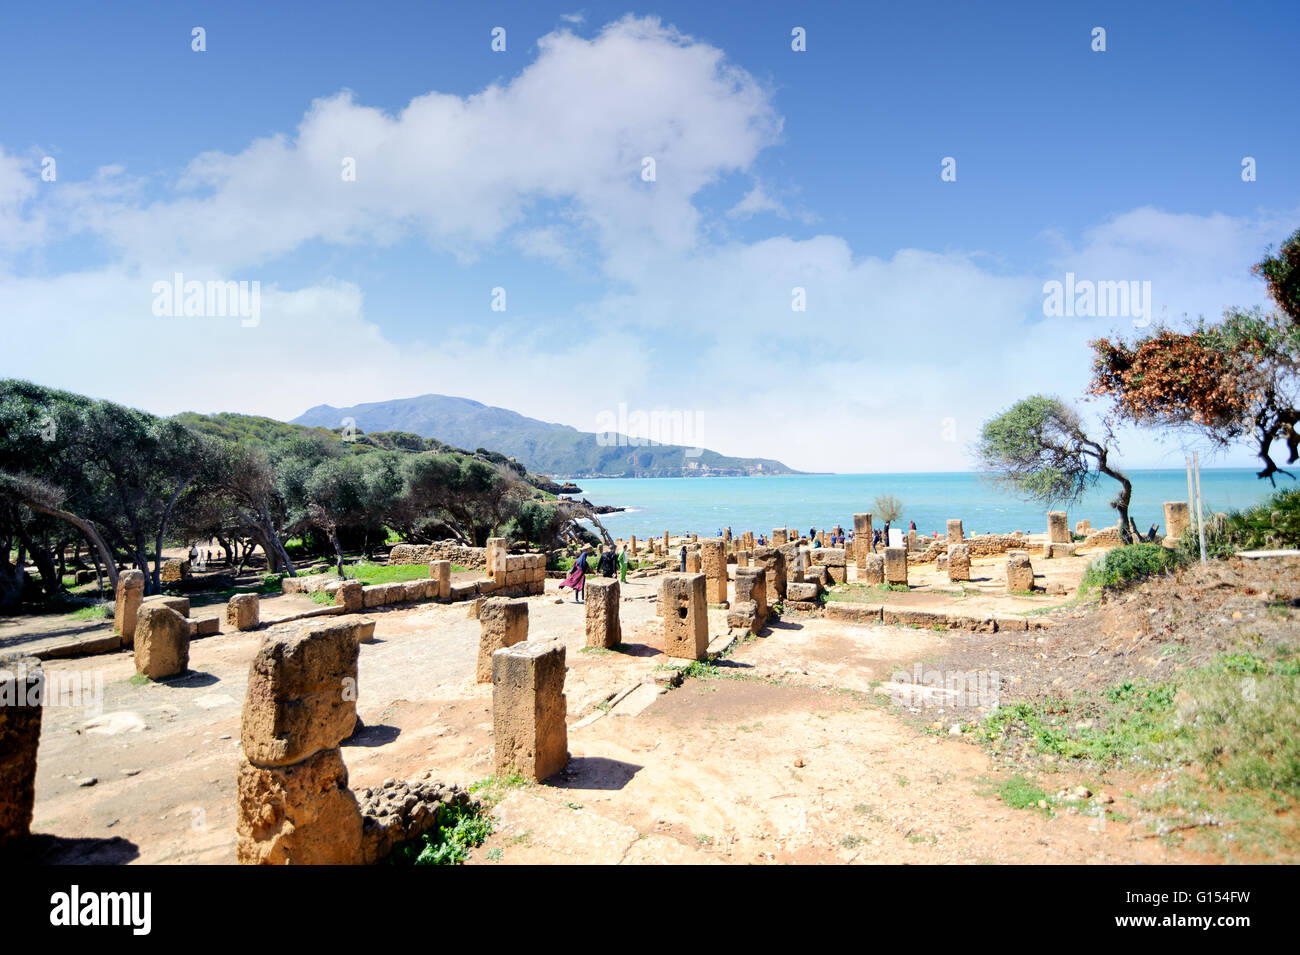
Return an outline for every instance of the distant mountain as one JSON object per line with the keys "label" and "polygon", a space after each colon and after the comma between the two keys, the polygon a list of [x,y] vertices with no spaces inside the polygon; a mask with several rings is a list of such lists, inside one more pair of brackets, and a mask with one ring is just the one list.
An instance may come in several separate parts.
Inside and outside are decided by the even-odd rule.
{"label": "distant mountain", "polygon": [[431,394],[412,398],[362,404],[343,409],[323,404],[309,409],[291,423],[315,427],[340,428],[348,418],[363,432],[409,432],[466,449],[488,448],[516,459],[534,473],[568,477],[661,477],[800,473],[773,459],[728,457],[706,449],[692,457],[683,446],[646,444],[613,432],[601,435],[539,420],[463,398]]}

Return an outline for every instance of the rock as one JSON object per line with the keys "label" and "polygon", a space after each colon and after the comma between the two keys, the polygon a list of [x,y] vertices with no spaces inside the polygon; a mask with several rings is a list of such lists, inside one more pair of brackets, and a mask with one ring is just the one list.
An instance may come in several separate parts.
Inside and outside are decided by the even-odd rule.
{"label": "rock", "polygon": [[83,788],[95,786],[98,782],[97,777],[90,776],[92,777],[83,777],[76,780],[76,785]]}
{"label": "rock", "polygon": [[242,759],[237,784],[237,860],[242,864],[350,865],[364,862],[361,814],[356,800],[348,786],[348,773],[337,748],[326,749],[301,762],[287,767],[261,767]]}
{"label": "rock", "polygon": [[167,606],[144,603],[138,611],[134,639],[134,657],[137,674],[158,680],[184,673],[188,668],[190,633],[189,624],[185,617]]}
{"label": "rock", "polygon": [[804,760],[800,757],[796,757],[793,763],[794,767],[799,768],[804,768],[805,764]]}
{"label": "rock", "polygon": [[226,624],[237,631],[246,631],[255,629],[259,626],[260,618],[260,605],[259,596],[254,593],[232,595],[228,602],[226,612]]}

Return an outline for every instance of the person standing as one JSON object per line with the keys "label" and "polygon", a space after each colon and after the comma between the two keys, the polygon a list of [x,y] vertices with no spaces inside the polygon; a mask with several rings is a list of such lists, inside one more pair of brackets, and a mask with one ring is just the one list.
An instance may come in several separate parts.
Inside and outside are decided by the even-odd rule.
{"label": "person standing", "polygon": [[625,546],[619,550],[617,561],[618,575],[620,583],[626,583],[628,565],[627,550]]}
{"label": "person standing", "polygon": [[585,590],[585,578],[588,571],[587,555],[589,548],[585,546],[580,553],[570,573],[560,585],[560,589],[569,588],[573,590],[576,602],[580,602]]}
{"label": "person standing", "polygon": [[687,548],[684,543],[680,550],[680,572],[685,573],[686,571],[687,555]]}
{"label": "person standing", "polygon": [[615,575],[615,567],[616,561],[612,545],[603,551],[598,562],[598,573],[603,577],[612,579]]}

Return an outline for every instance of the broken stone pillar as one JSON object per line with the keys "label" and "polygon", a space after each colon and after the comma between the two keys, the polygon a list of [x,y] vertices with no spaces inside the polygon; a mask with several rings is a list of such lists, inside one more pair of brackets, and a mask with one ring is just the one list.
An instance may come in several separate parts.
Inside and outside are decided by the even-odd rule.
{"label": "broken stone pillar", "polygon": [[434,599],[445,600],[450,599],[451,575],[451,563],[447,560],[436,560],[429,563],[429,577],[436,581]]}
{"label": "broken stone pillar", "polygon": [[1020,552],[1009,555],[1006,564],[1007,588],[1008,592],[1017,592],[1032,591],[1034,575],[1029,556]]}
{"label": "broken stone pillar", "polygon": [[694,550],[689,550],[686,556],[686,573],[696,574],[701,572],[701,557],[699,552]]}
{"label": "broken stone pillar", "polygon": [[884,557],[884,571],[885,581],[892,585],[900,584],[907,585],[908,581],[907,551],[903,546],[886,547]]}
{"label": "broken stone pillar", "polygon": [[114,628],[122,638],[121,647],[131,647],[136,625],[137,614],[143,599],[145,580],[143,572],[132,569],[119,572],[114,615]]}
{"label": "broken stone pillar", "polygon": [[787,543],[787,533],[785,529],[776,528],[772,530],[771,541],[771,546],[778,547]]}
{"label": "broken stone pillar", "polygon": [[1050,511],[1047,515],[1047,543],[1068,543],[1072,541],[1068,526],[1067,511]]}
{"label": "broken stone pillar", "polygon": [[[1092,530],[1090,520],[1084,519],[1076,522],[1075,529],[1075,534],[1086,537]],[[1166,523],[1168,516],[1168,512],[1166,509]]]}
{"label": "broken stone pillar", "polygon": [[493,739],[495,772],[498,777],[517,775],[540,782],[560,771],[568,763],[567,734],[567,703],[564,693],[565,667],[565,646],[557,641],[533,641],[497,650],[492,659],[493,705]]}
{"label": "broken stone pillar", "polygon": [[38,749],[41,730],[44,677],[39,658],[19,653],[0,655],[0,853],[28,837],[33,813]]}
{"label": "broken stone pillar", "polygon": [[1164,540],[1165,546],[1175,546],[1190,525],[1190,510],[1187,502],[1181,501],[1163,502],[1166,533]]}
{"label": "broken stone pillar", "polygon": [[628,549],[630,556],[635,557],[637,554],[637,540],[636,535],[631,535],[630,541],[630,545]]}
{"label": "broken stone pillar", "polygon": [[[492,597],[484,600],[479,609],[479,618],[481,629],[476,674],[477,683],[487,683],[493,680],[493,654],[498,650],[528,640],[528,605],[525,600],[500,597]],[[588,587],[595,582],[595,578],[588,578]]]}
{"label": "broken stone pillar", "polygon": [[728,600],[728,584],[726,552],[726,542],[722,537],[703,541],[701,569],[706,579],[706,601],[711,604],[725,604]]}
{"label": "broken stone pillar", "polygon": [[487,538],[485,550],[487,576],[494,580],[503,581],[507,570],[506,559],[507,554],[505,537]]}
{"label": "broken stone pillar", "polygon": [[969,544],[959,543],[949,549],[947,556],[947,568],[949,581],[954,582],[971,580],[970,569],[971,565]]}
{"label": "broken stone pillar", "polygon": [[874,553],[867,553],[859,574],[859,581],[869,585],[883,585],[885,581],[885,559],[882,555]]}
{"label": "broken stone pillar", "polygon": [[786,564],[784,554],[778,549],[774,547],[758,547],[753,554],[754,565],[763,568],[766,572],[766,577],[768,600],[769,605],[784,601],[786,593]]}
{"label": "broken stone pillar", "polygon": [[738,568],[744,568],[749,566],[750,560],[750,553],[746,550],[741,549],[741,550],[736,551],[736,564]]}
{"label": "broken stone pillar", "polygon": [[700,660],[705,659],[708,643],[708,623],[704,576],[700,574],[667,574],[662,578],[659,596],[659,612],[662,616],[664,632],[664,652],[666,656],[679,659]]}
{"label": "broken stone pillar", "polygon": [[662,541],[663,539],[663,546],[666,551],[670,546],[669,532],[664,530]]}
{"label": "broken stone pillar", "polygon": [[740,602],[751,602],[755,604],[757,621],[761,624],[769,614],[767,594],[766,571],[761,567],[737,568],[735,584],[735,601]]}
{"label": "broken stone pillar", "polygon": [[137,674],[145,676],[152,680],[160,680],[183,673],[188,669],[190,631],[187,619],[169,607],[160,604],[142,605],[138,611],[134,639],[134,657]]}
{"label": "broken stone pillar", "polygon": [[356,723],[358,639],[356,623],[332,622],[325,624],[311,622],[297,630],[266,638],[251,664],[241,726],[242,755],[237,788],[237,860],[242,864],[358,864],[363,860],[361,812],[350,789],[339,743],[353,733]]}
{"label": "broken stone pillar", "polygon": [[593,579],[588,580],[586,586],[586,611],[585,626],[587,646],[609,649],[621,643],[620,604],[620,586],[618,580]]}
{"label": "broken stone pillar", "polygon": [[[226,610],[226,625],[237,631],[246,631],[256,629],[260,621],[260,605],[259,596],[254,593],[232,595],[228,602]],[[359,603],[361,585],[359,581],[348,581],[355,585],[355,593],[354,602]],[[339,595],[336,593],[335,603],[340,603]]]}
{"label": "broken stone pillar", "polygon": [[947,519],[946,526],[947,548],[950,552],[954,546],[960,544],[964,538],[963,522],[959,519]]}
{"label": "broken stone pillar", "polygon": [[872,523],[873,517],[871,513],[856,513],[853,515],[855,560],[858,570],[864,569],[866,556],[872,553],[872,542],[873,530]]}

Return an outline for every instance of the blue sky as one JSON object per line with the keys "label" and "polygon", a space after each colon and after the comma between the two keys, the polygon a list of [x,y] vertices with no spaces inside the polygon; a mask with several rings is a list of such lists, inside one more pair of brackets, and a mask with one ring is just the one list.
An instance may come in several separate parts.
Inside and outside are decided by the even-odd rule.
{"label": "blue sky", "polygon": [[[1223,305],[1263,302],[1248,266],[1300,224],[1299,129],[1284,116],[1300,85],[1294,63],[1296,4],[957,4],[659,4],[648,6],[357,4],[48,4],[0,13],[0,79],[8,91],[0,121],[0,371],[165,412],[234,410],[290,417],[307,408],[443,391],[594,431],[601,410],[662,408],[693,413],[699,444],[824,471],[959,469],[981,420],[1034,390],[1079,397],[1087,378],[1089,337],[1133,328],[1126,318],[1045,319],[1041,284],[1070,272],[1100,281],[1150,281],[1156,316],[1217,315]],[[190,277],[261,282],[260,322],[152,315],[150,286],[180,270]],[[1180,440],[1123,432],[1124,460],[1138,466],[1182,463]],[[348,154],[358,158],[355,184],[328,174]],[[656,157],[656,182],[641,181],[639,158]],[[956,182],[940,181],[942,157],[956,158]],[[806,289],[807,311],[790,310],[793,286]],[[790,50],[794,26],[807,30],[807,51]],[[192,27],[206,29],[206,52],[191,50]],[[1257,181],[1241,181],[1244,156],[1256,159]],[[489,49],[496,26],[506,28],[506,52]],[[1106,29],[1106,52],[1090,49],[1095,26]],[[57,161],[56,181],[40,180],[45,156]],[[504,313],[488,307],[496,287],[509,296]],[[1245,450],[1218,462],[1251,463]]]}

